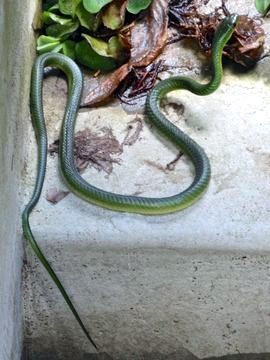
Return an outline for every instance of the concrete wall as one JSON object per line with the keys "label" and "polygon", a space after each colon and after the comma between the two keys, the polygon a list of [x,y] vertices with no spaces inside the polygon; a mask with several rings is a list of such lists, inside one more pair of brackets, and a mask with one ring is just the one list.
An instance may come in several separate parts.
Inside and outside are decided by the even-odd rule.
{"label": "concrete wall", "polygon": [[32,7],[35,1],[1,0],[0,6],[0,127],[0,248],[0,360],[16,360],[20,358],[21,354],[22,330],[21,289],[22,243],[20,225],[20,201],[19,182],[23,166],[23,124],[27,118],[28,108],[29,78],[31,66],[32,41],[33,37],[31,26],[32,22],[29,16],[34,13],[30,9],[30,2]]}
{"label": "concrete wall", "polygon": [[[210,158],[213,173],[210,187],[202,200],[186,211],[161,217],[149,217],[108,211],[84,202],[72,194],[54,206],[46,201],[46,192],[51,188],[66,189],[58,174],[57,157],[49,157],[45,187],[40,201],[31,218],[32,227],[37,240],[66,287],[93,337],[104,354],[99,359],[129,360],[154,359],[186,359],[185,354],[194,359],[185,348],[199,358],[234,354],[270,352],[270,287],[269,196],[270,132],[269,111],[270,107],[269,58],[265,58],[254,71],[243,73],[226,71],[222,85],[218,91],[206,98],[179,92],[170,95],[165,110],[170,119],[204,147]],[[24,273],[25,339],[26,359],[75,360],[97,359],[58,291],[31,251],[27,249],[27,262]],[[137,142],[132,146],[125,147],[119,165],[115,165],[111,175],[107,176],[93,168],[85,173],[86,180],[110,191],[149,196],[163,196],[174,193],[191,180],[192,168],[184,156],[173,171],[166,171],[166,164],[175,159],[175,152],[156,136],[143,120],[143,129]],[[127,115],[116,102],[108,106],[81,112],[78,119],[78,130],[88,127],[100,134],[104,126],[110,127],[118,140],[122,142],[127,132],[128,123],[134,120],[135,114]],[[60,78],[49,78],[45,83],[45,111],[50,143],[58,137],[65,100],[65,81]],[[28,199],[32,191],[35,178],[35,164],[36,145],[30,121],[28,127],[24,189]],[[164,57],[168,61],[179,60],[180,72],[184,63],[199,73],[202,67],[199,54],[177,43]],[[230,11],[255,14],[254,0],[228,0]],[[212,7],[220,4],[219,0],[208,2]],[[184,75],[195,75],[184,68]],[[268,18],[266,25],[269,34],[270,23]],[[257,359],[251,355],[242,359]]]}

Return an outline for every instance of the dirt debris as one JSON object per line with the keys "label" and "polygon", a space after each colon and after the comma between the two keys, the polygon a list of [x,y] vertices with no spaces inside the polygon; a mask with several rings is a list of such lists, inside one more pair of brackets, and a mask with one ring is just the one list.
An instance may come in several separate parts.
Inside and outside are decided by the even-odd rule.
{"label": "dirt debris", "polygon": [[[75,165],[79,173],[82,174],[87,168],[92,167],[99,171],[104,171],[108,176],[112,173],[114,164],[120,164],[121,162],[120,157],[114,157],[122,154],[124,150],[124,146],[131,146],[137,142],[143,129],[143,122],[138,116],[127,124],[126,135],[121,144],[116,138],[111,128],[105,127],[101,128],[99,132],[95,132],[88,128],[77,132],[74,137],[74,157]],[[51,203],[56,204],[70,193],[67,191],[61,191],[55,188],[51,188],[47,193],[46,198]],[[57,140],[49,146],[49,154],[52,156],[59,153],[59,140]]]}

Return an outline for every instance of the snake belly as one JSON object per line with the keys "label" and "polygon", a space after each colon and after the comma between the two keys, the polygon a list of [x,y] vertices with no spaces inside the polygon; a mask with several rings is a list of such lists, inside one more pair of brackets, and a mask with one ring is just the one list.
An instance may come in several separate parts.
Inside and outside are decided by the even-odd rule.
{"label": "snake belly", "polygon": [[194,165],[195,175],[193,182],[187,189],[173,196],[160,198],[152,198],[123,195],[104,191],[87,183],[80,175],[75,166],[73,154],[74,128],[81,97],[83,83],[81,71],[73,60],[63,55],[55,53],[47,53],[38,57],[32,69],[30,105],[33,125],[35,130],[38,147],[38,168],[35,186],[32,197],[23,212],[22,217],[23,234],[57,286],[84,333],[93,346],[97,347],[87,330],[65,289],[35,240],[29,222],[31,212],[39,200],[45,178],[47,158],[47,134],[43,110],[42,97],[42,86],[45,66],[52,66],[60,69],[66,74],[68,81],[68,98],[60,138],[60,164],[61,172],[69,188],[79,196],[90,202],[112,210],[137,213],[150,215],[165,214],[184,209],[198,200],[206,190],[210,179],[210,164],[207,156],[202,148],[194,141],[166,118],[161,112],[159,106],[160,101],[168,92],[179,89],[187,90],[198,95],[208,95],[217,89],[221,81],[222,75],[222,51],[234,31],[237,19],[237,15],[230,15],[222,21],[217,30],[214,39],[212,53],[212,77],[210,82],[206,84],[201,84],[187,77],[173,77],[162,81],[155,87],[147,98],[146,105],[146,114],[151,124],[155,126],[161,134],[182,151],[188,155]]}

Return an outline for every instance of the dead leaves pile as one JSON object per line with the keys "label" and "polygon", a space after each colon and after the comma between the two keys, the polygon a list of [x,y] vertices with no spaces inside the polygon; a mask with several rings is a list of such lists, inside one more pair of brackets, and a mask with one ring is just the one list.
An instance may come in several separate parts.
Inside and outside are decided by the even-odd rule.
{"label": "dead leaves pile", "polygon": [[[170,0],[169,13],[170,25],[177,30],[177,36],[175,40],[179,40],[188,38],[193,39],[206,54],[210,54],[213,40],[215,32],[220,22],[226,16],[230,14],[226,7],[226,2],[222,0],[220,7],[216,8],[215,11],[209,14],[204,14],[199,11],[202,4],[202,0],[185,0],[180,2],[179,0]],[[265,33],[262,27],[262,23],[260,19],[255,19],[251,18],[246,15],[240,15],[238,21],[237,26],[231,40],[226,47],[224,51],[224,55],[229,57],[234,61],[246,67],[251,67],[259,61],[264,50]],[[207,4],[210,0],[205,0],[203,4]]]}
{"label": "dead leaves pile", "polygon": [[[166,44],[168,28],[168,0],[154,0],[152,4],[143,18],[138,20],[122,30],[122,37],[124,42],[130,46],[130,58],[128,62],[113,72],[103,77],[95,88],[89,91],[82,101],[82,106],[91,106],[106,100],[118,87],[120,83],[124,80],[134,67],[145,67],[154,61],[161,52]],[[88,82],[86,78],[86,87]]]}
{"label": "dead leaves pile", "polygon": [[[123,42],[130,52],[130,56],[129,61],[113,72],[99,77],[98,84],[93,87],[93,78],[86,76],[84,96],[82,102],[83,107],[92,106],[103,102],[111,97],[119,86],[125,79],[129,79],[128,84],[132,83],[135,90],[139,88],[139,84],[145,91],[145,95],[154,86],[155,82],[153,80],[150,87],[143,83],[138,84],[141,79],[135,79],[138,72],[147,73],[150,65],[154,63],[155,59],[159,56],[168,41],[168,33],[172,28],[177,35],[170,42],[183,39],[192,39],[196,41],[202,51],[209,55],[211,52],[212,43],[215,31],[220,22],[228,13],[225,0],[221,0],[221,6],[208,15],[201,12],[201,7],[209,2],[209,0],[154,0],[146,13],[140,18],[129,24],[121,30],[121,36]],[[265,36],[260,19],[254,19],[242,14],[239,19],[236,30],[231,40],[225,49],[224,54],[236,62],[247,67],[253,66],[262,56]],[[148,76],[145,76],[145,81],[149,81]],[[136,96],[136,90],[133,95]]]}

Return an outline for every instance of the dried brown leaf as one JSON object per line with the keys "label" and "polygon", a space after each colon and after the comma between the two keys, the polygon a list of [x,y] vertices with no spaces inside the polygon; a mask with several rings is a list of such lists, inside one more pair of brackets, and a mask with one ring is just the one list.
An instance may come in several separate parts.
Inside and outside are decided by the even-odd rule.
{"label": "dried brown leaf", "polygon": [[91,89],[90,90],[87,84],[90,83],[90,88],[91,88],[91,82],[93,81],[92,77],[87,79],[86,85],[84,92],[86,94],[83,98],[81,106],[84,107],[93,105],[97,103],[100,103],[108,98],[115,90],[119,85],[122,80],[124,80],[131,70],[131,69],[128,63],[126,63],[119,68],[113,72],[109,74],[104,76],[98,80],[98,85]]}
{"label": "dried brown leaf", "polygon": [[243,15],[239,16],[239,20],[233,37],[234,41],[226,50],[229,56],[236,62],[248,67],[254,65],[261,57],[264,50],[265,33],[261,26],[261,22],[248,17],[248,16]]}
{"label": "dried brown leaf", "polygon": [[50,203],[56,204],[68,195],[70,193],[67,191],[61,191],[55,188],[51,188],[47,193],[46,197],[47,201],[52,202]]}
{"label": "dried brown leaf", "polygon": [[131,53],[130,64],[136,67],[146,66],[150,64],[162,51],[166,43],[167,39],[168,17],[167,13],[168,9],[168,0],[154,0],[146,16],[142,20],[137,22],[131,32],[131,45],[132,43]]}

